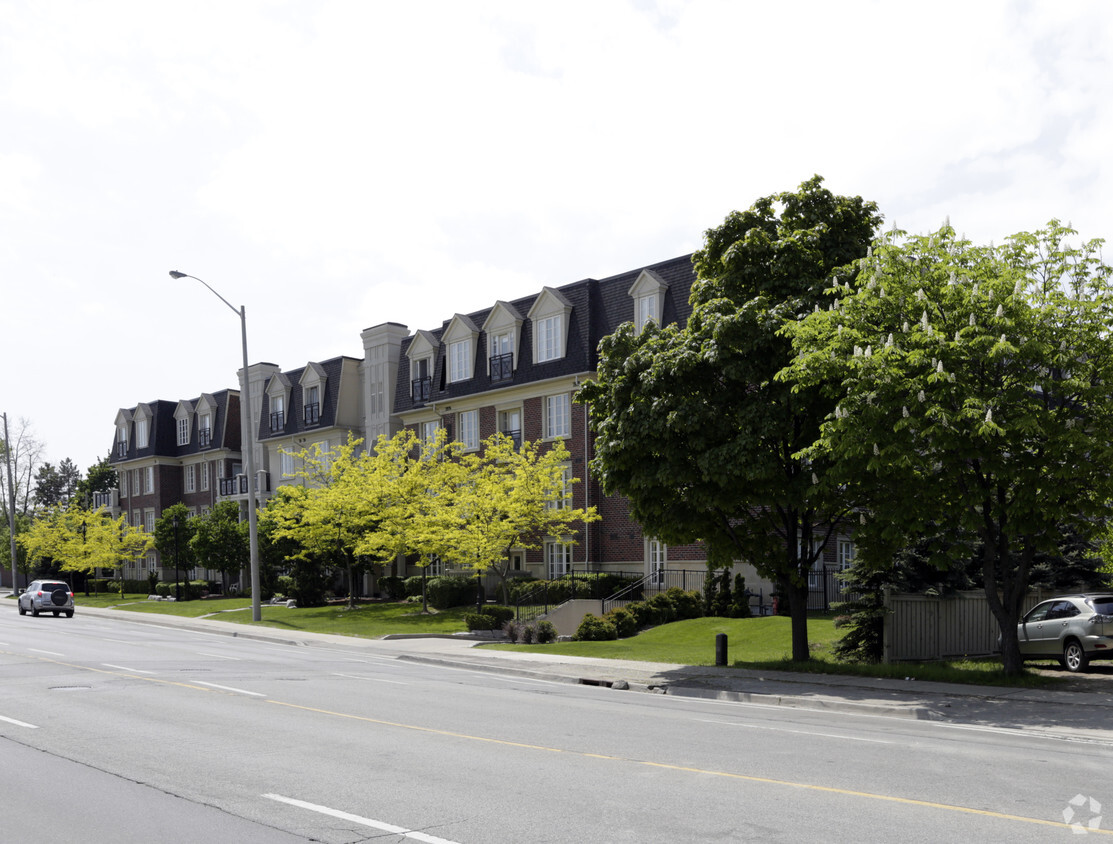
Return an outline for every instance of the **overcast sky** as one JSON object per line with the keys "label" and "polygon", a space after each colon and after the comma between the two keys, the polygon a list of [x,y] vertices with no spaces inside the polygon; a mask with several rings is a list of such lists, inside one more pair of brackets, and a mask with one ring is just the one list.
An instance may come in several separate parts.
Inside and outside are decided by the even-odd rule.
{"label": "overcast sky", "polygon": [[432,329],[451,316],[587,277],[600,278],[693,251],[727,213],[820,173],[831,190],[877,201],[889,225],[924,233],[949,219],[961,233],[988,242],[1060,217],[1087,238],[1113,235],[1113,2],[650,2],[200,2],[0,0],[0,272],[2,279],[0,408],[13,424],[26,418],[53,463],[70,456],[83,471],[110,448],[117,409],[156,399],[176,400],[235,386],[241,353],[238,317],[194,280],[171,281],[171,268],[199,276],[247,313],[250,357],[289,369],[342,354],[361,356],[360,330],[387,320]]}

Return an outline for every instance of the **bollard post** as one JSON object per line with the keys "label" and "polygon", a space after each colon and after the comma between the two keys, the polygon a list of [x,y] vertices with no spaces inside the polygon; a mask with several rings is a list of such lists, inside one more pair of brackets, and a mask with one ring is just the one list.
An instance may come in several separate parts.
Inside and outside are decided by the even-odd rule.
{"label": "bollard post", "polygon": [[716,660],[715,662],[716,666],[727,666],[727,636],[724,632],[716,635]]}

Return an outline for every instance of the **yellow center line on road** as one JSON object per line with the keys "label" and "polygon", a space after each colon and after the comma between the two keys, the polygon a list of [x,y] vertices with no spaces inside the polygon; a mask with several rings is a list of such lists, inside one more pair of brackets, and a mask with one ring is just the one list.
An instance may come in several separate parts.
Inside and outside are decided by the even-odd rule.
{"label": "yellow center line on road", "polygon": [[[564,749],[475,735],[306,706],[268,698],[263,702],[301,711],[477,742],[607,761],[613,761],[678,772],[706,775],[788,788],[826,793],[972,815],[1002,820],[1039,825],[1075,831],[1077,826],[1063,822],[997,812],[956,805],[799,782],[616,756]],[[211,693],[233,695],[216,688],[68,663],[35,655],[33,658],[71,668]],[[1089,828],[1083,831],[1093,834],[1113,835],[1113,830]],[[26,655],[4,651],[6,655],[21,656]]]}
{"label": "yellow center line on road", "polygon": [[[345,713],[268,699],[267,703],[319,714],[461,739],[551,753],[559,753],[586,758],[621,762],[672,771],[706,775],[763,784],[887,802],[1017,822],[1047,826],[1074,831],[1073,825],[1063,822],[1015,815],[956,805],[799,782],[643,760],[617,756],[570,750],[493,738]],[[1087,829],[1091,833],[1113,835],[1113,830]]]}

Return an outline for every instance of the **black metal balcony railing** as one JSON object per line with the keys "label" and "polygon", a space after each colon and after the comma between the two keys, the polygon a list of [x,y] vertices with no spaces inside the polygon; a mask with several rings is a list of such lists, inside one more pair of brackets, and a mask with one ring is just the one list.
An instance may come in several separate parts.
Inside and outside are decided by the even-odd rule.
{"label": "black metal balcony railing", "polygon": [[320,419],[320,407],[319,403],[311,403],[305,405],[303,409],[304,413],[304,423],[307,425],[315,425],[319,423]]}
{"label": "black metal balcony railing", "polygon": [[513,429],[509,430],[503,430],[499,432],[511,439],[514,444],[515,448],[520,448],[522,443],[521,433],[521,429]]}
{"label": "black metal balcony railing", "polygon": [[413,379],[411,383],[412,399],[414,403],[424,403],[430,400],[431,396],[432,378],[427,376],[422,378]]}
{"label": "black metal balcony railing", "polygon": [[284,410],[270,413],[270,432],[275,433],[283,430],[285,426]]}
{"label": "black metal balcony railing", "polygon": [[211,428],[201,428],[198,433],[199,448],[208,448],[211,444]]}
{"label": "black metal balcony railing", "polygon": [[93,503],[94,509],[100,508],[102,507],[109,508],[113,506],[113,495],[110,491],[103,493],[93,493]]}
{"label": "black metal balcony railing", "polygon": [[513,353],[497,355],[491,357],[489,362],[490,366],[490,374],[492,382],[499,382],[511,379],[513,372]]}
{"label": "black metal balcony railing", "polygon": [[226,478],[220,479],[220,496],[246,495],[248,491],[247,475],[239,475],[232,478]]}
{"label": "black metal balcony railing", "polygon": [[126,440],[118,440],[116,444],[116,455],[121,458],[127,456],[128,448],[128,444]]}

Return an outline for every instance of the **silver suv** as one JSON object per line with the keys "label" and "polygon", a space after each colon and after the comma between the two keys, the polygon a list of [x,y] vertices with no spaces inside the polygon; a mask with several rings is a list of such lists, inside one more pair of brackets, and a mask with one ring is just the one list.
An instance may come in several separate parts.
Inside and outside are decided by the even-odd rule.
{"label": "silver suv", "polygon": [[1113,593],[1068,595],[1041,602],[1026,614],[1017,626],[1021,657],[1026,658],[1057,658],[1061,665],[1070,672],[1084,671],[1092,659],[1113,659]]}
{"label": "silver suv", "polygon": [[72,617],[74,613],[74,603],[72,591],[66,583],[54,580],[35,580],[18,597],[18,611],[21,616],[29,611],[33,616],[37,616],[42,612],[51,612],[56,617],[63,613],[68,617]]}

